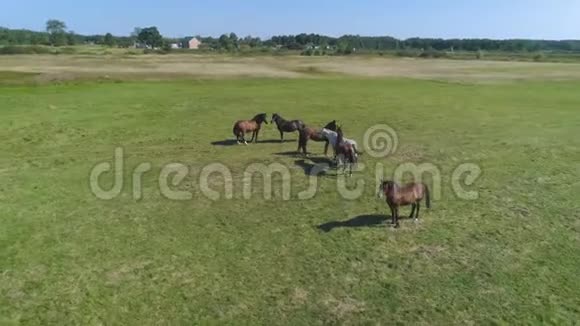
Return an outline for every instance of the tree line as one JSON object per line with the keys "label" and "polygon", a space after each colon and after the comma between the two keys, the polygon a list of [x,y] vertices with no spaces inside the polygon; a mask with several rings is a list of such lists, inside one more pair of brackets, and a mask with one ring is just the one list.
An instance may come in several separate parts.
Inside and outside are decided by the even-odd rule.
{"label": "tree line", "polygon": [[[373,36],[345,35],[338,37],[332,37],[318,34],[278,35],[265,40],[253,36],[239,37],[234,33],[222,34],[219,38],[197,36],[202,43],[202,48],[223,51],[236,51],[241,49],[272,48],[289,50],[330,52],[338,54],[349,54],[356,51],[410,51],[490,51],[523,52],[553,51],[566,52],[580,52],[580,40],[540,40],[518,39],[504,40],[482,39],[447,39],[425,38],[411,38],[403,40],[388,36]],[[41,32],[27,30],[0,28],[0,46],[13,45],[44,45],[59,46],[83,44],[94,44],[115,47],[131,47],[138,45],[150,48],[170,48],[172,43],[183,44],[187,39],[169,38],[163,37],[156,27],[136,28],[130,36],[115,36],[110,33],[102,35],[81,35],[69,30],[64,22],[52,19],[47,21],[45,31]]]}

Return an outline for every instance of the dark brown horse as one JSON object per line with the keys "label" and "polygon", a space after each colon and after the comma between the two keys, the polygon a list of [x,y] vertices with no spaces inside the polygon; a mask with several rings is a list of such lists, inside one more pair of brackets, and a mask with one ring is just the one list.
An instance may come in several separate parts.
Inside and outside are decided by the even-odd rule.
{"label": "dark brown horse", "polygon": [[337,140],[335,150],[336,155],[337,159],[337,163],[338,167],[342,166],[344,171],[348,165],[349,168],[349,176],[352,176],[352,172],[353,166],[357,164],[358,156],[355,147],[352,143],[345,141],[341,127],[338,127],[336,132],[337,134]]}
{"label": "dark brown horse", "polygon": [[298,147],[297,151],[298,153],[302,149],[303,154],[306,155],[307,153],[307,144],[310,139],[317,142],[325,142],[324,154],[327,155],[329,144],[328,139],[321,133],[322,129],[326,129],[334,131],[338,130],[337,129],[336,120],[334,120],[321,129],[317,129],[309,127],[305,127],[299,131],[300,134],[298,143]]}
{"label": "dark brown horse", "polygon": [[263,113],[256,115],[253,119],[249,120],[241,120],[236,122],[233,128],[233,132],[236,137],[238,144],[242,142],[247,144],[245,137],[244,137],[246,133],[252,132],[252,138],[250,141],[250,143],[254,141],[257,142],[258,140],[258,135],[261,128],[262,123],[267,123],[267,113]]}
{"label": "dark brown horse", "polygon": [[413,218],[414,213],[415,222],[419,217],[421,201],[425,198],[427,208],[431,208],[430,201],[430,194],[428,186],[422,183],[411,183],[401,186],[392,181],[382,181],[379,190],[378,198],[385,196],[387,204],[388,204],[392,215],[392,223],[397,229],[399,226],[399,210],[400,206],[412,206],[412,210],[409,218]]}
{"label": "dark brown horse", "polygon": [[304,123],[300,120],[286,120],[276,113],[274,113],[272,117],[272,121],[270,122],[274,123],[275,122],[280,133],[281,141],[282,142],[284,137],[284,133],[287,132],[294,132],[304,128],[305,127]]}

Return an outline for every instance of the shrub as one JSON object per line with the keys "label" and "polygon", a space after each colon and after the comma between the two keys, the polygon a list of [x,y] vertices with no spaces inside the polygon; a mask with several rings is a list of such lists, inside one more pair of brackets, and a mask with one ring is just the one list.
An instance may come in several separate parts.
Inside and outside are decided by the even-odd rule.
{"label": "shrub", "polygon": [[162,50],[167,53],[171,52],[172,51],[171,44],[169,42],[165,42],[163,45]]}
{"label": "shrub", "polygon": [[398,50],[395,54],[396,56],[403,57],[416,57],[420,54],[415,50],[408,49],[404,49],[402,50]]}
{"label": "shrub", "polygon": [[534,55],[533,60],[536,62],[540,62],[545,60],[546,58],[545,54],[543,53],[536,53],[538,54]]}
{"label": "shrub", "polygon": [[10,46],[0,47],[0,55],[26,54],[48,54],[52,52],[50,48],[49,47],[34,45],[32,46]]}

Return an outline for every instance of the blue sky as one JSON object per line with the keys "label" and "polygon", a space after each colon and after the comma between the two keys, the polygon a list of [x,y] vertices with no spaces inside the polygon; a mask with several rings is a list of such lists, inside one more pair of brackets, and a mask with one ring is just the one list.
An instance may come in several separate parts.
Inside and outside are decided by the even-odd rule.
{"label": "blue sky", "polygon": [[214,36],[233,31],[242,37],[249,34],[264,37],[280,34],[317,33],[335,36],[346,34],[375,35],[389,35],[401,38],[418,36],[425,37],[460,38],[464,37],[562,39],[580,39],[580,0],[446,0],[434,1],[422,0],[360,0],[356,1],[336,0],[295,0],[291,1],[261,0],[216,0],[210,1],[174,0],[3,0],[0,6],[0,26],[42,30],[47,19],[54,18],[65,21],[70,29],[78,33],[90,34],[111,32],[116,35],[128,35],[135,27],[156,25],[165,36],[210,35]]}

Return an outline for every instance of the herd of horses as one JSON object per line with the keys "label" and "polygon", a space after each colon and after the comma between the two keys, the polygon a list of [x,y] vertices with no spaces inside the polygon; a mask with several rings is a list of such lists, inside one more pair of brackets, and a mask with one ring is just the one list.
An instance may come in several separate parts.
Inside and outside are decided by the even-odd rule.
{"label": "herd of horses", "polygon": [[[354,140],[345,138],[341,126],[337,126],[336,119],[321,128],[308,127],[302,120],[287,120],[275,112],[270,123],[275,123],[280,134],[280,141],[284,142],[284,133],[299,132],[298,146],[297,153],[308,154],[307,147],[308,141],[325,142],[324,154],[327,155],[329,144],[334,149],[334,157],[337,167],[342,167],[344,172],[348,166],[350,177],[353,167],[357,164],[359,155],[361,155]],[[391,211],[392,223],[395,227],[399,227],[399,207],[404,206],[411,206],[412,210],[409,217],[418,220],[421,203],[425,198],[427,208],[430,208],[430,195],[428,186],[423,183],[410,183],[402,186],[392,181],[382,181],[379,187],[378,194],[379,198],[384,196]],[[248,144],[245,138],[246,134],[252,133],[251,143],[257,141],[263,123],[268,124],[267,113],[261,113],[249,120],[241,120],[234,123],[233,132],[238,144]]]}

